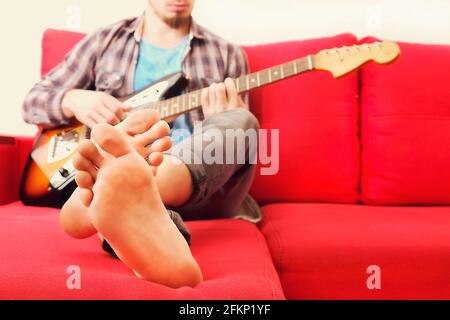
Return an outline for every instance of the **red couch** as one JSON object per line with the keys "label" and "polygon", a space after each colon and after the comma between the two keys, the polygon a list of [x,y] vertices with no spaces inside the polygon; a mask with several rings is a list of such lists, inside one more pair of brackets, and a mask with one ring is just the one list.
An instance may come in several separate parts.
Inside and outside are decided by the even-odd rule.
{"label": "red couch", "polygon": [[[280,128],[280,166],[278,175],[256,177],[252,193],[262,206],[265,218],[259,225],[233,220],[195,221],[187,223],[193,235],[192,250],[204,273],[205,281],[196,288],[171,289],[137,279],[125,266],[102,251],[97,237],[80,241],[69,238],[59,229],[57,209],[25,207],[19,200],[18,191],[21,172],[31,147],[32,138],[0,137],[0,298],[7,299],[357,299],[449,299],[450,294],[450,87],[447,80],[450,67],[450,46],[425,45],[401,43],[402,55],[395,63],[385,66],[371,64],[337,81],[326,72],[313,72],[260,89],[251,94],[251,105],[263,128]],[[353,34],[344,34],[329,38],[246,47],[252,71],[328,48],[359,43]],[[42,74],[61,61],[64,55],[83,35],[51,30],[44,36]],[[81,290],[67,290],[67,268],[72,265],[81,267]],[[373,277],[371,266],[377,267],[381,288],[370,289]]]}

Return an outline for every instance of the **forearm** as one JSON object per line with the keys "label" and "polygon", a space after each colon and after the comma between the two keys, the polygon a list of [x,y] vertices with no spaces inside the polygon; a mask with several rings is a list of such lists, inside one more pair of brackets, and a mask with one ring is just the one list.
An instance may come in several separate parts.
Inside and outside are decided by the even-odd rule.
{"label": "forearm", "polygon": [[54,127],[64,125],[69,123],[71,117],[63,111],[62,102],[67,91],[63,88],[57,89],[49,86],[42,82],[35,85],[26,97],[23,104],[23,119],[28,123],[48,127]]}
{"label": "forearm", "polygon": [[88,90],[73,89],[66,92],[61,102],[61,108],[63,113],[67,118],[71,118],[75,117],[75,115],[74,111],[77,101],[77,96],[78,98],[80,94]]}

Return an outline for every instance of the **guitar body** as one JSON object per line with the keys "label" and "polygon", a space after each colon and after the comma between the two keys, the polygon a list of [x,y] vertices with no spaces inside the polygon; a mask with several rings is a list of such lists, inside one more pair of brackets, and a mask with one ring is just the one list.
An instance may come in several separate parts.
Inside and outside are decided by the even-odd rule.
{"label": "guitar body", "polygon": [[[44,129],[36,138],[29,158],[26,164],[22,178],[20,194],[24,204],[33,206],[60,207],[64,204],[76,188],[75,179],[75,170],[72,163],[78,144],[83,140],[89,137],[89,131],[87,127],[76,121],[70,124],[70,125],[53,129]],[[176,73],[168,76],[158,81],[149,87],[130,97],[121,98],[122,101],[133,107],[138,107],[143,104],[168,98],[178,95],[184,90],[187,84],[187,80],[182,73]]]}
{"label": "guitar body", "polygon": [[74,181],[75,173],[71,161],[75,154],[77,145],[87,136],[87,128],[78,122],[74,122],[72,125],[56,129],[48,129],[44,130],[37,136],[23,173],[20,192],[23,203],[27,205],[55,207],[60,207],[65,201],[67,197],[61,191],[70,189],[74,190]]}

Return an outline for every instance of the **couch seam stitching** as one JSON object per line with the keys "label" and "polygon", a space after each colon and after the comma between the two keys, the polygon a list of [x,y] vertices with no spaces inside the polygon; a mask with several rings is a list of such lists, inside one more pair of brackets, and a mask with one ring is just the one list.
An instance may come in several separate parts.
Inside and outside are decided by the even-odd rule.
{"label": "couch seam stitching", "polygon": [[[267,258],[263,259],[263,270],[265,279],[271,289],[272,300],[275,300],[275,290],[274,286],[269,279],[267,275],[267,264],[266,259]],[[264,238],[257,227],[255,227],[255,232],[256,236],[262,238],[261,241],[258,241],[261,254],[262,256],[264,251],[262,245],[262,240],[266,241],[265,240]]]}
{"label": "couch seam stitching", "polygon": [[[272,227],[273,231],[272,232],[277,240],[277,244],[279,249],[279,259],[280,263],[279,264],[279,268],[278,272],[279,276],[280,277],[283,272],[283,248],[281,238],[273,223],[269,220],[268,219],[268,224]],[[279,279],[280,281],[280,286],[281,284],[281,279]],[[272,262],[274,262],[273,259],[272,257]],[[269,252],[270,254],[270,249]],[[276,265],[275,268],[276,270]]]}

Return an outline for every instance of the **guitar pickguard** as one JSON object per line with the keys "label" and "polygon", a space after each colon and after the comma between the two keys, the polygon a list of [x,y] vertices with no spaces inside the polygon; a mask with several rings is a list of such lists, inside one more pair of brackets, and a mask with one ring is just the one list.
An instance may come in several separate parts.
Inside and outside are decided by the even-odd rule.
{"label": "guitar pickguard", "polygon": [[47,154],[47,163],[54,163],[62,160],[66,158],[72,154],[76,149],[78,145],[80,139],[78,132],[74,130],[64,131],[59,134],[52,137],[49,142]]}
{"label": "guitar pickguard", "polygon": [[162,96],[167,90],[170,84],[169,81],[162,81],[155,84],[144,90],[138,94],[129,99],[123,102],[124,104],[134,108],[143,105],[160,100]]}

